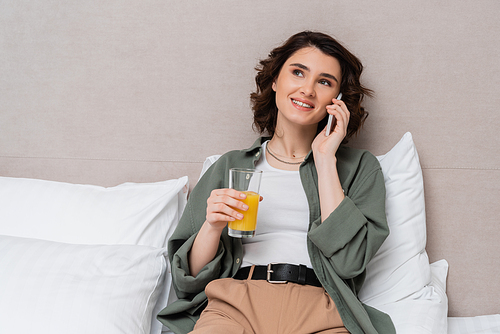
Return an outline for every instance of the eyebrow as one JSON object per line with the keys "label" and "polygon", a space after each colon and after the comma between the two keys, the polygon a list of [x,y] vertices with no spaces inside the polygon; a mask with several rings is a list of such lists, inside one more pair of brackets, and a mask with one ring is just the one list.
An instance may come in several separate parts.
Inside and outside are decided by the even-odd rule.
{"label": "eyebrow", "polygon": [[[306,66],[300,63],[294,63],[289,65],[290,66],[294,66],[302,69],[306,71],[310,72],[310,69]],[[321,76],[332,79],[333,80],[338,83],[338,81],[336,77],[330,74],[326,73],[320,73],[320,77]]]}

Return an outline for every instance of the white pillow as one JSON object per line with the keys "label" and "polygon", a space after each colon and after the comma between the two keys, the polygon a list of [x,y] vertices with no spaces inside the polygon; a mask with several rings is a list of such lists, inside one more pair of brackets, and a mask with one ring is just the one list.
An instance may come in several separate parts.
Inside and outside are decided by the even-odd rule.
{"label": "white pillow", "polygon": [[[187,200],[188,178],[186,177],[153,183],[126,183],[108,188],[91,185],[82,185],[33,179],[0,177],[0,234],[78,244],[126,244],[165,247],[168,239],[174,231]],[[151,318],[152,326],[151,334],[160,334],[163,325],[156,319],[156,314],[166,306],[171,290],[171,276],[166,274],[164,288]],[[167,271],[169,272],[170,265],[167,260]]]}
{"label": "white pillow", "polygon": [[399,301],[377,306],[378,309],[390,315],[396,329],[396,333],[411,334],[446,334],[448,330],[447,314],[448,310],[448,302],[446,294],[446,280],[448,268],[448,264],[446,260],[440,260],[430,265],[432,274],[431,283],[413,294]]}
{"label": "white pillow", "polygon": [[400,300],[413,294],[431,282],[431,275],[428,257],[425,250],[426,242],[426,231],[425,204],[422,173],[417,152],[412,139],[411,133],[407,132],[402,138],[387,154],[378,157],[383,171],[386,189],[386,210],[387,220],[390,230],[390,234],[367,267],[367,273],[366,280],[359,294],[360,300],[370,305],[380,305]]}
{"label": "white pillow", "polygon": [[186,201],[188,178],[186,177],[154,183],[126,183],[108,188],[91,185],[83,185],[33,179],[0,177],[0,234],[48,240],[52,241],[83,244],[131,244],[164,247],[178,220]]}
{"label": "white pillow", "polygon": [[424,191],[422,173],[417,151],[409,131],[387,154],[378,157],[384,175],[386,190],[386,213],[390,234],[367,267],[366,280],[359,294],[360,300],[390,315],[398,333],[410,334],[415,333],[446,333],[448,305],[445,290],[445,283],[448,265],[444,260],[435,264],[431,275],[431,267],[426,251],[426,224]]}
{"label": "white pillow", "polygon": [[136,333],[149,334],[154,306],[163,287],[167,260],[165,249],[132,245],[78,245],[0,235],[0,333],[19,334],[33,333],[42,334],[90,334],[103,333],[110,334]]}

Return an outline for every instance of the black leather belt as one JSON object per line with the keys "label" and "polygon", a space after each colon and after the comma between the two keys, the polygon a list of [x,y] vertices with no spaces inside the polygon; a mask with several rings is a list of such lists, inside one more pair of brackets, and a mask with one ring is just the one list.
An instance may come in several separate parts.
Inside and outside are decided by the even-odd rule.
{"label": "black leather belt", "polygon": [[[279,263],[272,263],[266,266],[255,266],[255,268],[251,279],[260,280],[265,280],[271,283],[285,283],[290,282],[304,285],[305,284],[319,287],[323,287],[312,269],[308,268],[304,265],[298,265]],[[244,267],[239,270],[233,278],[241,280],[247,279],[250,271],[251,267]]]}

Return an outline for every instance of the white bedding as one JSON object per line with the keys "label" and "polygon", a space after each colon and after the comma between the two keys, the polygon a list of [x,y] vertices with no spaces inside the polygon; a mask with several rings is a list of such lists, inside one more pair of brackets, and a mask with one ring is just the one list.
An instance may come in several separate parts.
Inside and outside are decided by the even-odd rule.
{"label": "white bedding", "polygon": [[500,333],[500,314],[496,314],[494,315],[481,316],[473,317],[448,317],[448,334],[489,334]]}

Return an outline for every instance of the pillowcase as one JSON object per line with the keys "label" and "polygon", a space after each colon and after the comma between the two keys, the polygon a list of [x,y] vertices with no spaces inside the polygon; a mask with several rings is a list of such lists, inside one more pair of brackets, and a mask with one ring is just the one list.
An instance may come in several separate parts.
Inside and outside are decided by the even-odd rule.
{"label": "pillowcase", "polygon": [[[188,178],[185,176],[181,178],[152,183],[126,183],[113,187],[103,187],[91,185],[83,185],[33,179],[4,177],[0,178],[0,234],[76,244],[120,244],[143,245],[163,248],[176,227],[187,201],[188,185]],[[166,275],[163,290],[150,320],[152,324],[151,334],[160,334],[163,325],[156,319],[156,314],[165,307],[172,291],[170,275]],[[170,265],[167,260],[166,269],[170,273]]]}
{"label": "pillowcase", "polygon": [[384,176],[386,191],[386,213],[390,234],[367,267],[365,282],[359,294],[360,300],[371,306],[395,302],[411,295],[431,282],[431,274],[428,256],[425,250],[426,242],[426,227],[425,204],[422,173],[417,152],[413,142],[412,135],[408,132],[402,138],[387,154],[378,157]]}
{"label": "pillowcase", "polygon": [[426,228],[425,203],[422,173],[418,156],[411,133],[407,132],[402,138],[387,154],[378,157],[384,176],[386,191],[386,213],[390,234],[367,267],[365,282],[358,295],[361,301],[390,315],[398,333],[439,333],[446,334],[448,305],[445,290],[445,283],[448,265],[444,260],[431,266],[426,251]]}
{"label": "pillowcase", "polygon": [[165,249],[132,245],[85,245],[69,244],[33,239],[0,235],[0,333],[21,334],[29,333],[46,334],[63,333],[84,334],[105,333],[109,334],[138,333],[149,334],[153,309],[164,286],[164,278],[167,262]]}
{"label": "pillowcase", "polygon": [[0,177],[0,229],[0,234],[48,240],[52,241],[83,244],[131,244],[164,247],[186,203],[188,178],[186,177],[154,183],[126,183],[108,188],[91,185],[83,185],[33,179]]}
{"label": "pillowcase", "polygon": [[413,294],[399,301],[377,306],[378,309],[390,315],[396,328],[396,333],[413,334],[446,334],[448,330],[447,314],[448,310],[448,302],[446,294],[446,280],[448,269],[448,264],[446,260],[440,260],[430,265],[432,276],[431,281],[429,284]]}

